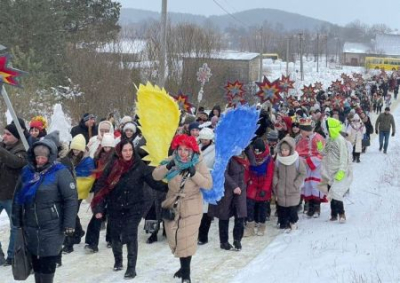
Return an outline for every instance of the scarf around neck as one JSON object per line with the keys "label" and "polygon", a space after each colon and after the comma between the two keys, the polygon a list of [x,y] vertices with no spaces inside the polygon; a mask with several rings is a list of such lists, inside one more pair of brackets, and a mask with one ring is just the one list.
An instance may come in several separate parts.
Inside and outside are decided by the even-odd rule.
{"label": "scarf around neck", "polygon": [[124,160],[122,156],[120,156],[110,164],[112,166],[110,172],[106,178],[104,186],[103,186],[100,190],[94,197],[91,203],[91,207],[93,208],[98,204],[115,188],[119,181],[122,175],[129,171],[132,167],[134,162],[133,162],[135,157],[133,156],[131,160],[127,161]]}
{"label": "scarf around neck", "polygon": [[48,184],[56,181],[56,173],[60,170],[66,168],[64,165],[56,161],[45,169],[40,172],[35,171],[33,167],[29,166],[25,166],[23,169],[21,177],[22,177],[22,188],[18,194],[16,198],[16,202],[20,205],[28,204],[33,202],[36,195],[37,191],[41,184]]}
{"label": "scarf around neck", "polygon": [[286,157],[284,157],[279,154],[278,153],[277,159],[279,162],[287,166],[291,165],[296,162],[299,157],[299,155],[296,150],[293,154]]}
{"label": "scarf around neck", "polygon": [[[166,174],[166,178],[168,182],[169,181],[179,174],[183,173],[183,171],[191,167],[191,166],[195,166],[199,161],[199,154],[195,153],[193,153],[191,160],[187,162],[182,162],[180,156],[179,158],[179,154],[175,151],[173,155],[174,160],[175,162],[175,166],[171,168],[171,170]],[[165,165],[169,163],[171,161],[169,160],[165,160],[161,162],[161,165]]]}

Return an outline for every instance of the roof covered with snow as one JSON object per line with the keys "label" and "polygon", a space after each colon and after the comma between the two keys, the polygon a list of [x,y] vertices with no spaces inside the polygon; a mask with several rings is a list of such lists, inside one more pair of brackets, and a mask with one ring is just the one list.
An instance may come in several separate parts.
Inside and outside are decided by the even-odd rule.
{"label": "roof covered with snow", "polygon": [[346,42],[345,43],[343,49],[343,53],[348,53],[363,54],[370,53],[371,47],[367,45],[362,43]]}
{"label": "roof covered with snow", "polygon": [[388,34],[383,34],[381,35],[376,35],[376,52],[382,54],[389,55],[393,55],[400,56],[400,35]]}
{"label": "roof covered with snow", "polygon": [[[223,50],[219,51],[216,51],[211,53],[210,55],[206,54],[202,54],[198,57],[205,58],[215,59],[228,60],[249,61],[252,60],[256,58],[260,55],[259,53],[249,52],[241,52],[230,50]],[[185,56],[183,57],[190,58],[195,58],[197,57],[194,53],[189,56]]]}
{"label": "roof covered with snow", "polygon": [[142,52],[146,47],[146,41],[137,39],[133,40],[127,39],[121,39],[121,40],[113,42],[108,43],[101,47],[97,48],[97,52],[102,53],[113,53],[132,54],[137,54]]}

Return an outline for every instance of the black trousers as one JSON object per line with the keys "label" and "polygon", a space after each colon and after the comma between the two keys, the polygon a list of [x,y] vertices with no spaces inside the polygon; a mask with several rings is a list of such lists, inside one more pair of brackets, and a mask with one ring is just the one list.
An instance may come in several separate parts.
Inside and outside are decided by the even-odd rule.
{"label": "black trousers", "polygon": [[331,205],[331,216],[333,217],[337,217],[339,213],[340,214],[345,214],[343,201],[340,201],[332,199],[331,202],[330,207]]}
{"label": "black trousers", "polygon": [[[239,218],[235,217],[233,233],[233,237],[235,241],[241,241],[244,231],[244,218]],[[229,220],[219,220],[219,233],[220,243],[225,243],[229,241]]]}
{"label": "black trousers", "polygon": [[203,213],[203,215],[199,229],[199,233],[198,240],[202,242],[208,242],[208,236],[212,220],[213,220],[213,217],[210,217],[207,213]]}
{"label": "black trousers", "polygon": [[320,212],[320,206],[321,202],[317,200],[312,199],[307,202],[308,204],[308,214],[311,215],[317,212]]}
{"label": "black trousers", "polygon": [[280,224],[280,228],[283,229],[290,228],[290,223],[294,224],[295,223],[299,220],[297,210],[298,206],[285,207],[279,206],[278,213],[278,223]]}
{"label": "black trousers", "polygon": [[140,222],[140,218],[130,223],[129,227],[122,227],[120,228],[129,230],[129,235],[124,237],[123,232],[119,235],[119,233],[115,231],[112,231],[113,227],[110,227],[112,249],[116,263],[122,263],[123,259],[123,253],[122,249],[123,245],[123,240],[127,247],[127,256],[128,262],[127,267],[135,268],[136,267],[138,252],[138,227]]}
{"label": "black trousers", "polygon": [[255,221],[257,223],[265,223],[266,221],[266,217],[271,215],[270,214],[270,210],[271,212],[270,206],[270,202],[268,201],[257,201],[250,199],[246,199],[247,205],[247,216],[246,220],[247,222],[251,222]]}
{"label": "black trousers", "polygon": [[[102,223],[102,222],[106,220],[104,218],[100,219],[98,219],[93,215],[88,225],[86,233],[85,242],[87,244],[93,246],[98,247],[100,234]],[[111,242],[109,227],[109,225],[107,225],[106,232],[106,242]]]}
{"label": "black trousers", "polygon": [[59,256],[54,256],[42,257],[38,258],[37,256],[33,255],[32,256],[32,266],[35,273],[47,274],[51,274],[55,273],[56,268],[56,264],[58,257]]}
{"label": "black trousers", "polygon": [[75,231],[73,235],[74,236],[66,236],[64,241],[64,245],[66,246],[73,247],[74,244],[78,244],[81,242],[81,238],[83,234],[84,230],[83,232],[82,226],[80,222],[80,219],[78,215],[80,207],[82,200],[79,200],[78,203],[78,208],[76,218]]}

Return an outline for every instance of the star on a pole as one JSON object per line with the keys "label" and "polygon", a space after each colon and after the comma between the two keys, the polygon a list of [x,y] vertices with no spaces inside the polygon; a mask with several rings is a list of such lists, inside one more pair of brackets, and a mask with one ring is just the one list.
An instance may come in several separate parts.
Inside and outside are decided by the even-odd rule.
{"label": "star on a pole", "polygon": [[22,75],[26,74],[27,73],[14,68],[8,67],[8,62],[10,58],[10,55],[6,54],[1,56],[0,57],[0,84],[6,84],[17,87],[22,87],[17,78]]}

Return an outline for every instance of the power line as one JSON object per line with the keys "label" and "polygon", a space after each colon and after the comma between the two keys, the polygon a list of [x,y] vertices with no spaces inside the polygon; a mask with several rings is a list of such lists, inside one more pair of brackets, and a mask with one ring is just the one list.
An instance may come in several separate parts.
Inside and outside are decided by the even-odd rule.
{"label": "power line", "polygon": [[222,6],[219,2],[216,1],[218,0],[213,0],[213,2],[217,5],[225,12],[235,20],[246,27],[250,27],[248,25],[236,17]]}

